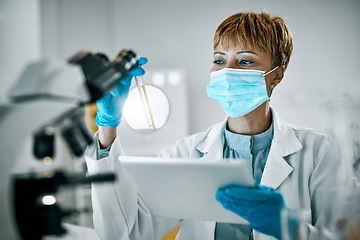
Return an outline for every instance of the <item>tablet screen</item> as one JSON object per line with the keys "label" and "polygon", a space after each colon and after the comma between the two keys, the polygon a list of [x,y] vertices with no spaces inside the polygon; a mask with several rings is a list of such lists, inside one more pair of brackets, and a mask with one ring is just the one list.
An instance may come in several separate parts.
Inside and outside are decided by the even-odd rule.
{"label": "tablet screen", "polygon": [[254,181],[247,161],[241,159],[231,160],[223,160],[168,158],[136,157],[122,156],[119,158],[120,164],[129,174],[134,180],[137,185],[138,196],[140,197],[153,215],[172,218],[235,223],[248,223],[244,219],[228,210],[224,209],[220,203],[216,201],[215,196],[218,188],[230,184],[237,184],[245,186],[254,186]]}

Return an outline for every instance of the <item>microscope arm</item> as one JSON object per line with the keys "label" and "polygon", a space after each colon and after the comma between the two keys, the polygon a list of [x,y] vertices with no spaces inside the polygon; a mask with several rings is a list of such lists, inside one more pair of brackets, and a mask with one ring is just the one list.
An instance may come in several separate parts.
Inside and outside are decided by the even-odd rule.
{"label": "microscope arm", "polygon": [[84,74],[80,66],[74,65],[70,65],[65,62],[58,60],[42,60],[28,64],[20,78],[15,88],[13,88],[10,94],[11,99],[17,101],[26,100],[37,98],[60,98],[77,100],[83,102],[88,102],[91,100],[91,96],[87,88]]}

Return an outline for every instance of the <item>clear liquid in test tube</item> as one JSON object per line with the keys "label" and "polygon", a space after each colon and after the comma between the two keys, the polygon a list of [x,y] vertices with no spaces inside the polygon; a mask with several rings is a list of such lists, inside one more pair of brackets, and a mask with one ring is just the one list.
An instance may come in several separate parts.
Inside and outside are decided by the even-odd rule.
{"label": "clear liquid in test tube", "polygon": [[142,76],[135,76],[135,80],[137,87],[139,91],[140,97],[144,107],[146,114],[147,121],[149,125],[149,130],[152,132],[156,130],[155,126],[148,99],[145,88],[144,81]]}

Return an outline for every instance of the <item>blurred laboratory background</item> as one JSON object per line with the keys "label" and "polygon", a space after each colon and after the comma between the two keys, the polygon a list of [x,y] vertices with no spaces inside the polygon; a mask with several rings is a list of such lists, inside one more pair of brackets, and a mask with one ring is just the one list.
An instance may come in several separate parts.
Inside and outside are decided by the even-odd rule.
{"label": "blurred laboratory background", "polygon": [[161,0],[142,1],[133,0],[0,0],[0,102],[6,102],[8,91],[17,80],[26,64],[35,60],[46,58],[66,60],[83,48],[96,52],[102,52],[113,58],[124,48],[132,49],[141,56],[147,57],[149,61],[144,67],[146,73],[144,77],[146,84],[156,86],[164,92],[169,102],[169,114],[165,125],[153,133],[133,131],[126,123],[122,123],[118,130],[126,152],[130,155],[144,155],[153,156],[163,148],[172,145],[177,139],[206,129],[211,125],[225,119],[225,114],[215,100],[207,97],[206,88],[212,63],[213,45],[213,35],[218,25],[231,14],[241,11],[265,11],[282,17],[289,26],[294,38],[294,50],[283,81],[276,87],[270,103],[283,119],[294,124],[315,128],[325,132],[337,140],[342,150],[342,154],[359,173],[360,149],[360,44],[360,0],[306,0],[300,1],[278,0],[198,0],[165,1]]}

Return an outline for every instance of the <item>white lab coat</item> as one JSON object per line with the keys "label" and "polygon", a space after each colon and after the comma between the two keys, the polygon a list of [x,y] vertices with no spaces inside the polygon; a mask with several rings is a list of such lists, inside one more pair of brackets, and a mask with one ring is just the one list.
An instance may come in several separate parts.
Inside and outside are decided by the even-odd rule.
{"label": "white lab coat", "polygon": [[[322,219],[323,204],[320,200],[319,195],[321,191],[329,187],[344,186],[352,187],[354,183],[352,168],[342,158],[339,150],[326,135],[318,131],[288,124],[280,119],[273,109],[274,135],[268,158],[266,163],[260,184],[276,189],[281,192],[288,208],[293,209],[305,209],[310,236],[316,234],[316,227],[320,226],[325,219]],[[100,239],[159,239],[179,223],[180,219],[165,219],[152,216],[146,208],[146,203],[141,202],[137,195],[135,186],[122,170],[117,157],[123,154],[119,139],[116,138],[111,149],[109,157],[96,161],[96,150],[94,146],[89,147],[86,152],[86,160],[89,174],[118,170],[118,178],[115,184],[92,184],[92,199],[94,214],[94,225]],[[174,147],[162,151],[158,156],[193,158],[222,158],[224,141],[223,132],[227,121],[223,121],[202,132],[177,141]],[[215,222],[208,222],[184,220],[178,235],[177,240],[214,240]],[[254,236],[256,240],[274,239],[254,231]]]}

